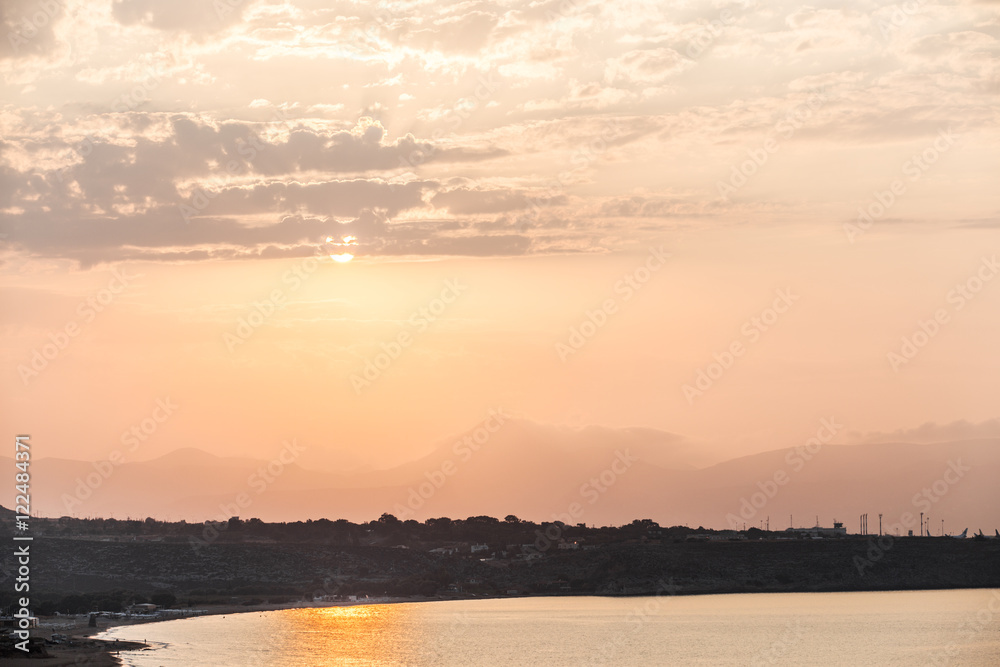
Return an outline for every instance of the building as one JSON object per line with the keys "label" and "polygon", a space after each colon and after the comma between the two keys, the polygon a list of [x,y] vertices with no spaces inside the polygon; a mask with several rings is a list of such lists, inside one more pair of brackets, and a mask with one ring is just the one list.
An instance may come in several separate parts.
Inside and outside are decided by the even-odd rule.
{"label": "building", "polygon": [[844,528],[843,523],[835,521],[832,528],[821,527],[817,524],[816,526],[809,528],[789,528],[785,530],[786,534],[816,538],[834,538],[845,537],[847,534],[846,528]]}
{"label": "building", "polygon": [[738,531],[732,530],[722,530],[711,533],[697,533],[688,535],[685,539],[687,541],[732,541],[745,540],[746,536]]}
{"label": "building", "polygon": [[[39,621],[37,617],[31,616],[24,619],[8,614],[9,615],[0,616],[0,627],[5,628],[39,628]],[[23,619],[27,626],[22,626],[21,622]]]}
{"label": "building", "polygon": [[157,604],[149,603],[132,604],[128,609],[128,612],[132,614],[151,614],[157,610]]}

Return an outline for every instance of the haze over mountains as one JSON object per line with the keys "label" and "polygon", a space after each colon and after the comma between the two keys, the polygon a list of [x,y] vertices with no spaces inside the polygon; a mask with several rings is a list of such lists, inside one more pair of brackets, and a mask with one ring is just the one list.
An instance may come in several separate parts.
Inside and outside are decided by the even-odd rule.
{"label": "haze over mountains", "polygon": [[417,460],[389,469],[338,473],[305,469],[295,462],[298,444],[287,444],[282,461],[216,456],[195,448],[180,449],[154,460],[114,464],[43,458],[32,462],[32,498],[37,514],[199,520],[238,516],[276,522],[323,518],[368,521],[388,512],[401,518],[462,517],[484,514],[501,518],[509,514],[537,521],[556,519],[600,525],[649,518],[666,525],[700,525],[713,528],[758,526],[769,517],[771,529],[788,528],[790,514],[796,526],[830,525],[836,518],[856,532],[860,513],[869,513],[869,532],[877,532],[879,512],[888,528],[905,513],[929,515],[932,534],[939,534],[943,518],[946,533],[983,529],[990,534],[1000,521],[1000,438],[982,438],[933,443],[883,442],[856,445],[814,444],[809,448],[778,449],[712,464],[710,454],[680,436],[651,429],[572,428],[543,425],[520,419],[509,419],[493,433],[472,430]]}

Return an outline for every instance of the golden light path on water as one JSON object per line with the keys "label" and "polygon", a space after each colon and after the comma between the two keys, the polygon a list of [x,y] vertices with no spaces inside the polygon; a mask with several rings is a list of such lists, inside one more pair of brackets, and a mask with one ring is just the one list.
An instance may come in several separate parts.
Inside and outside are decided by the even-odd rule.
{"label": "golden light path on water", "polygon": [[218,667],[252,665],[263,667],[358,665],[432,665],[442,667],[491,667],[495,665],[689,665],[727,667],[770,664],[839,667],[866,665],[901,667],[924,664],[946,664],[950,667],[994,667],[1000,651],[1000,590],[945,590],[935,591],[719,595],[621,598],[587,597],[544,597],[363,605],[230,614],[115,628],[103,637],[148,641],[155,650],[121,654],[125,664],[140,667]]}

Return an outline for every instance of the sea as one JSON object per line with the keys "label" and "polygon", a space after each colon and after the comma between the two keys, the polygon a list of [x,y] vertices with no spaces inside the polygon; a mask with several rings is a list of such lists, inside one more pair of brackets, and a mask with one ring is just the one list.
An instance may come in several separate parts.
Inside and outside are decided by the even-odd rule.
{"label": "sea", "polygon": [[183,665],[187,667],[428,665],[454,667],[545,665],[697,665],[906,666],[995,667],[1000,664],[1000,589],[887,592],[803,593],[630,597],[536,597],[341,606],[206,616],[114,628],[102,633],[101,638],[148,642],[150,649],[120,654],[124,663],[135,667]]}

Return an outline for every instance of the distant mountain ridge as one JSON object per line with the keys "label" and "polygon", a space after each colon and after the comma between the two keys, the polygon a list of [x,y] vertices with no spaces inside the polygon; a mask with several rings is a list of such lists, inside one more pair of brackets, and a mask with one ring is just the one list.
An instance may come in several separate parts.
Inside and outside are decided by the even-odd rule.
{"label": "distant mountain ridge", "polygon": [[988,438],[931,444],[885,443],[858,445],[825,445],[814,452],[784,448],[697,467],[707,456],[683,437],[650,429],[568,428],[512,420],[482,442],[455,437],[420,459],[385,470],[330,473],[306,469],[295,462],[279,464],[245,457],[221,457],[189,447],[150,461],[109,464],[43,458],[32,462],[33,507],[44,516],[60,515],[206,520],[238,515],[273,521],[346,518],[355,521],[370,520],[388,511],[404,519],[487,514],[501,518],[509,513],[535,520],[569,519],[589,524],[621,523],[647,517],[666,525],[689,525],[722,528],[745,522],[747,526],[769,522],[772,529],[794,525],[831,524],[836,517],[855,531],[859,514],[869,513],[868,530],[876,530],[879,511],[887,527],[906,513],[929,515],[932,533],[940,533],[942,518],[947,532],[982,529],[988,533],[1000,524],[1000,439]]}

